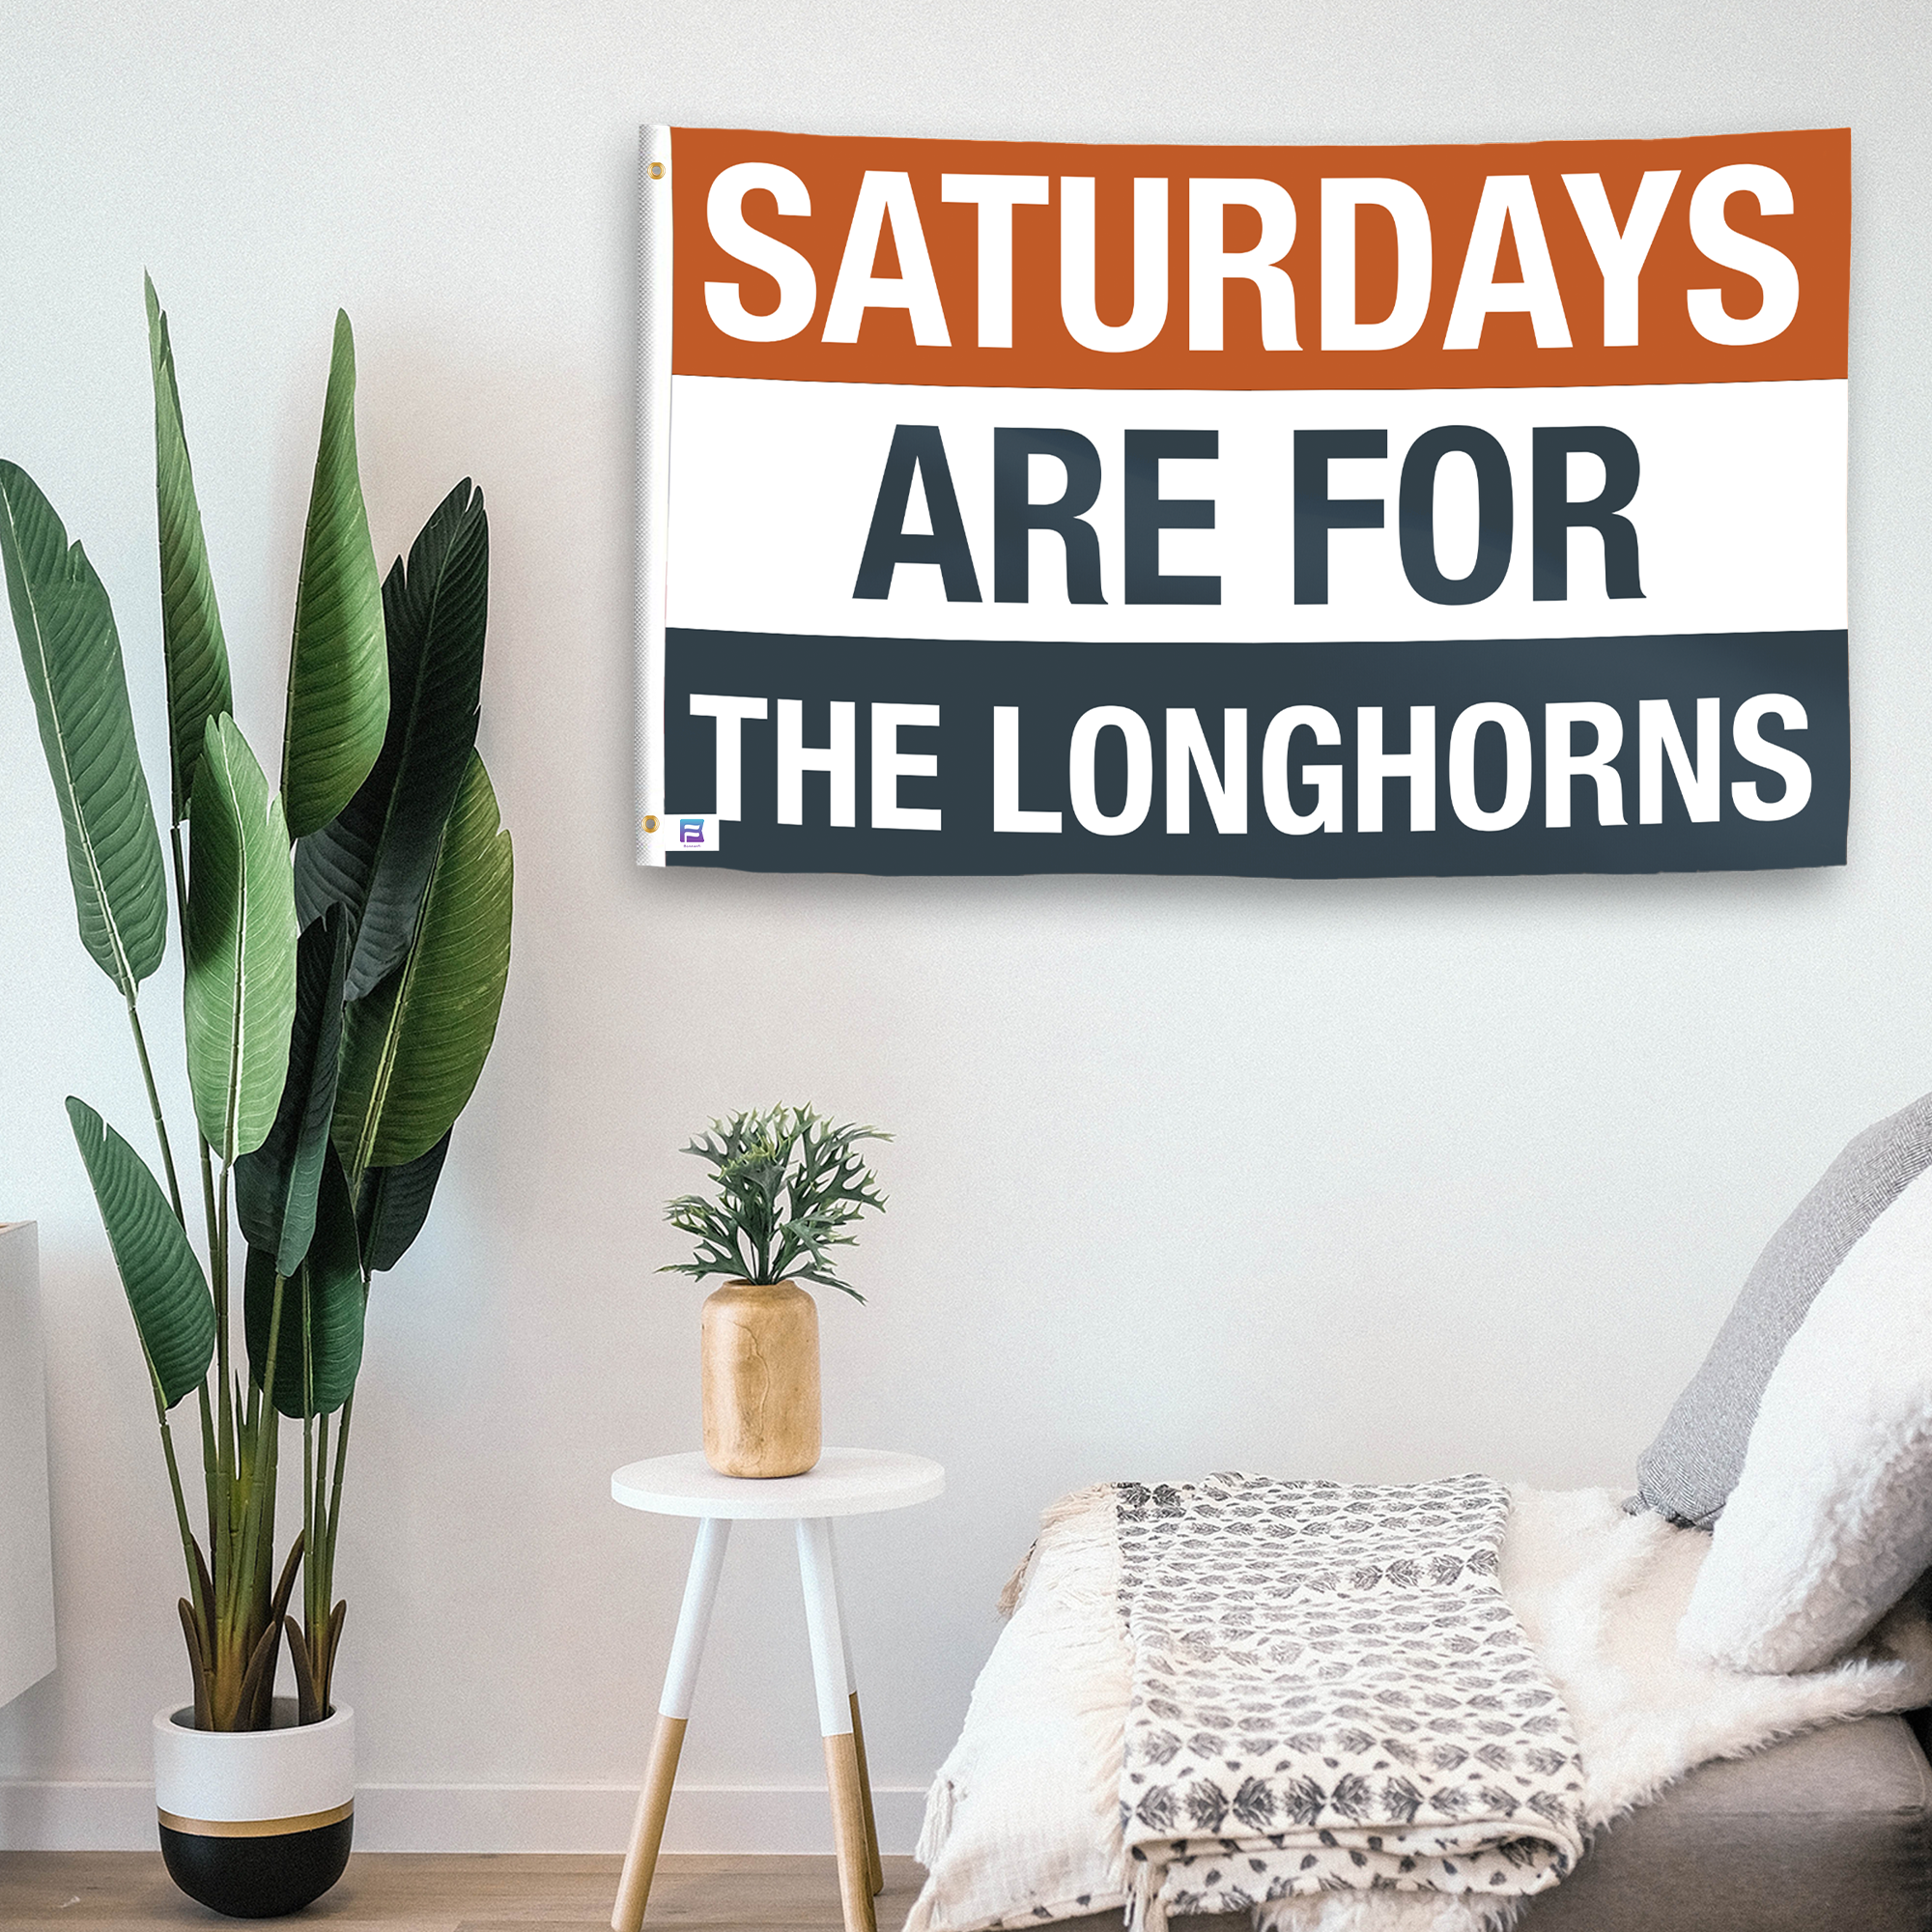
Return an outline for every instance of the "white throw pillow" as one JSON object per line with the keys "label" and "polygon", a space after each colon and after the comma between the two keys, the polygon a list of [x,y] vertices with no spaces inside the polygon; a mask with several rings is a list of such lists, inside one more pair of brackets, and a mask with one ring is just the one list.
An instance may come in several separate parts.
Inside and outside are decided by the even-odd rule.
{"label": "white throw pillow", "polygon": [[1932,1564],[1932,1170],[1917,1178],[1872,1224],[1819,1293],[1765,1386],[1738,1484],[1729,1498],[1679,1631],[1679,1650],[1739,1671],[1792,1673],[1818,1669],[1861,1638]]}

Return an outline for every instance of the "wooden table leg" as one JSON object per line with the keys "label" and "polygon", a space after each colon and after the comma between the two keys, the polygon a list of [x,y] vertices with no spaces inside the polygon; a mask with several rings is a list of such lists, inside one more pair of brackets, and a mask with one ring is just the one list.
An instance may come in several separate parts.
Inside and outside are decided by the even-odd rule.
{"label": "wooden table leg", "polygon": [[729,1520],[708,1519],[700,1521],[666,1678],[645,1782],[640,1796],[611,1922],[613,1932],[639,1932],[652,1883],[701,1656],[730,1530]]}
{"label": "wooden table leg", "polygon": [[870,1860],[839,1605],[830,1520],[801,1520],[796,1526],[799,1558],[833,1816],[845,1932],[876,1932]]}
{"label": "wooden table leg", "polygon": [[858,1780],[867,1840],[870,1889],[875,1897],[884,1890],[884,1872],[858,1693],[854,1690],[849,1696]]}
{"label": "wooden table leg", "polygon": [[884,1877],[882,1858],[852,1651],[850,1623],[845,1613],[841,1572],[835,1537],[831,1540],[833,1579],[838,1606],[844,1666],[849,1695],[852,1728],[867,1837],[871,1891],[875,1897],[884,1890]]}
{"label": "wooden table leg", "polygon": [[687,1723],[685,1719],[659,1714],[643,1787],[640,1793],[611,1920],[613,1932],[639,1932],[649,1895]]}

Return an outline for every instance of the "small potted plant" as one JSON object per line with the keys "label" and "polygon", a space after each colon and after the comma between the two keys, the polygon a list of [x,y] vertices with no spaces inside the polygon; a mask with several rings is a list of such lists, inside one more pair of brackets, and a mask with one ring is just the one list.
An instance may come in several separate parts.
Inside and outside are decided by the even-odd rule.
{"label": "small potted plant", "polygon": [[722,1475],[767,1479],[803,1474],[817,1464],[822,1445],[817,1306],[800,1282],[837,1289],[863,1302],[865,1297],[835,1272],[833,1248],[856,1243],[853,1226],[868,1208],[884,1209],[886,1200],[856,1143],[893,1137],[871,1126],[835,1124],[809,1106],[734,1114],[684,1149],[712,1167],[718,1196],[683,1195],[667,1205],[667,1220],[697,1241],[695,1258],[660,1270],[726,1278],[704,1303],[701,1323],[703,1437],[705,1458]]}
{"label": "small potted plant", "polygon": [[[237,1917],[277,1917],[319,1897],[344,1870],[354,1831],[354,1713],[331,1695],[346,1605],[332,1591],[347,1451],[372,1275],[393,1266],[423,1226],[453,1129],[490,1052],[508,972],[513,887],[511,844],[475,745],[487,604],[488,533],[481,494],[461,482],[384,581],[371,544],[355,456],[354,339],[338,314],[298,589],[279,783],[268,777],[234,719],[229,663],[188,454],[167,321],[150,284],[147,295],[156,426],[163,663],[168,709],[167,858],[142,765],[109,593],[24,469],[0,461],[0,563],[63,826],[82,944],[125,999],[161,1171],[81,1099],[67,1108],[133,1317],[155,1405],[187,1592],[178,1603],[192,1687],[153,1720],[159,1836],[169,1872],[197,1901]],[[171,1139],[141,1024],[140,990],[162,961],[172,923],[184,950],[185,1056],[195,1132]],[[275,1563],[279,1448],[284,1420],[301,1425],[300,1530]],[[173,1420],[191,1395],[200,1468],[178,1454]],[[296,1698],[273,1690],[284,1640],[295,1667]]]}

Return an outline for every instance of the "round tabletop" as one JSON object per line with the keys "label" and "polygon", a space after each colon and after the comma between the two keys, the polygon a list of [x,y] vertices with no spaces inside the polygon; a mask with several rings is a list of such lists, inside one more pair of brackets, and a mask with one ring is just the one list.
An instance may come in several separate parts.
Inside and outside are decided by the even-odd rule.
{"label": "round tabletop", "polygon": [[826,1447],[814,1468],[800,1476],[767,1479],[726,1477],[712,1469],[700,1451],[646,1459],[619,1468],[611,1477],[611,1497],[626,1507],[661,1514],[705,1519],[768,1520],[824,1519],[891,1511],[928,1500],[944,1492],[945,1473],[942,1464],[923,1457],[890,1451]]}

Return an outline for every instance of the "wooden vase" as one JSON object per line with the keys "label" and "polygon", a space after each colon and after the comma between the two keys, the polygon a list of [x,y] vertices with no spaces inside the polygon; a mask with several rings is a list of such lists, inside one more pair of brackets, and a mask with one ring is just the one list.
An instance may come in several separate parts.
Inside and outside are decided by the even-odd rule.
{"label": "wooden vase", "polygon": [[732,1280],[713,1293],[703,1304],[701,1326],[703,1447],[707,1462],[720,1473],[734,1477],[771,1479],[806,1473],[819,1461],[822,1443],[817,1307],[811,1295],[790,1281],[765,1285]]}

